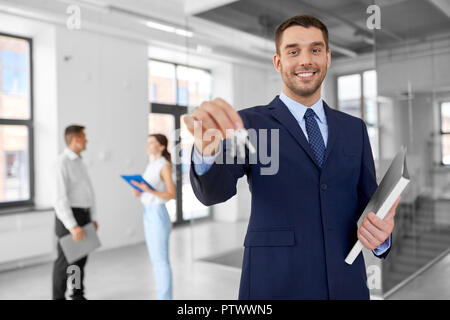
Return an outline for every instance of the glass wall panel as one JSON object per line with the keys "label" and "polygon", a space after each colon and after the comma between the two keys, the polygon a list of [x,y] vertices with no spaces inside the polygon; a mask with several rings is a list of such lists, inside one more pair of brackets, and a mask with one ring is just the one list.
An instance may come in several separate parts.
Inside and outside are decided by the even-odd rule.
{"label": "glass wall panel", "polygon": [[[400,299],[417,298],[427,284],[419,279],[426,274],[427,269],[442,258],[450,247],[450,202],[449,131],[449,125],[450,78],[448,74],[450,39],[447,32],[449,23],[448,18],[441,9],[430,1],[420,1],[412,0],[382,7],[383,20],[381,29],[375,31],[376,49],[375,54],[378,97],[379,147],[380,165],[379,174],[383,175],[390,161],[403,144],[407,149],[407,160],[411,181],[404,193],[397,211],[392,250],[388,258],[383,263],[383,291],[387,299]],[[428,294],[429,298],[436,297],[435,289],[429,289]],[[409,16],[408,22],[402,15],[393,17],[401,11]]]}

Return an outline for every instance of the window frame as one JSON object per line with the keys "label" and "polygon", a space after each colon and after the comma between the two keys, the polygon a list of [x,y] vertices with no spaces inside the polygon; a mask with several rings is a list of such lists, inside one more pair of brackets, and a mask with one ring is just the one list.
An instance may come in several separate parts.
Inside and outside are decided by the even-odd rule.
{"label": "window frame", "polygon": [[338,82],[340,77],[353,75],[358,74],[360,75],[360,85],[361,89],[360,106],[360,118],[365,121],[366,121],[365,116],[364,95],[364,73],[370,71],[377,70],[374,68],[370,68],[366,69],[358,70],[351,72],[347,72],[336,74],[334,83],[335,87],[335,93],[336,109],[340,111],[341,111],[339,104],[339,97]]}
{"label": "window frame", "polygon": [[[353,75],[358,74],[360,75],[360,85],[361,89],[360,104],[360,119],[363,120],[367,127],[373,127],[368,124],[365,115],[364,90],[364,73],[369,71],[373,71],[377,72],[376,68],[365,68],[349,72],[339,73],[335,75],[334,82],[335,95],[336,107],[337,110],[341,111],[339,104],[339,97],[338,82],[340,77]],[[373,156],[379,160],[380,154],[380,142],[379,138],[380,136],[379,128],[380,130],[379,121],[379,114],[378,101],[377,103],[377,116],[378,122],[376,127],[378,130],[378,144],[377,148],[378,150],[378,154]],[[377,90],[378,92],[378,87]]]}
{"label": "window frame", "polygon": [[[201,70],[206,72],[210,75],[211,83],[211,89],[212,89],[213,83],[212,71],[207,69],[202,68],[158,59],[148,58],[149,62],[153,61],[175,65],[175,104],[170,104],[158,102],[152,102],[150,95],[149,98],[149,114],[153,113],[170,114],[174,116],[175,120],[175,130],[179,130],[181,127],[181,116],[192,113],[195,108],[194,106],[184,105],[179,105],[179,92],[177,66],[181,66]],[[178,162],[175,166],[176,174],[176,181],[174,181],[176,185],[176,220],[173,224],[174,226],[183,225],[197,219],[203,220],[212,219],[211,210],[206,217],[185,220],[183,216],[183,203],[182,180],[182,164]],[[212,90],[208,99],[211,100],[212,96]]]}
{"label": "window frame", "polygon": [[[171,104],[156,102],[152,102],[151,97],[149,97],[149,103],[151,103],[161,105],[166,105],[170,106],[174,105],[178,107],[187,108],[195,108],[195,107],[188,105],[182,105],[178,104],[179,100],[179,93],[178,76],[177,67],[179,66],[203,71],[209,74],[211,78],[211,89],[212,87],[212,71],[208,69],[190,65],[179,63],[164,60],[153,58],[149,58],[148,60],[149,62],[153,61],[163,63],[170,64],[174,65],[175,69],[175,95],[176,93],[175,100],[175,104]],[[210,100],[211,96],[207,98]]]}
{"label": "window frame", "polygon": [[4,214],[5,209],[28,207],[33,207],[35,203],[35,185],[34,162],[34,124],[33,126],[34,118],[34,85],[33,81],[34,76],[33,69],[33,39],[19,35],[1,32],[0,31],[0,36],[3,36],[27,41],[29,48],[29,96],[30,94],[29,103],[30,103],[29,108],[30,115],[29,119],[12,119],[0,117],[0,125],[26,126],[28,133],[28,151],[29,157],[28,161],[29,175],[29,184],[30,196],[27,200],[14,201],[0,202],[0,215]]}
{"label": "window frame", "polygon": [[447,99],[439,101],[438,106],[439,104],[439,125],[440,145],[440,166],[448,168],[449,166],[450,168],[450,164],[445,164],[443,160],[444,155],[443,144],[443,137],[446,136],[450,136],[450,131],[446,132],[443,129],[442,112],[443,104],[445,103],[449,103],[450,105],[450,99]]}

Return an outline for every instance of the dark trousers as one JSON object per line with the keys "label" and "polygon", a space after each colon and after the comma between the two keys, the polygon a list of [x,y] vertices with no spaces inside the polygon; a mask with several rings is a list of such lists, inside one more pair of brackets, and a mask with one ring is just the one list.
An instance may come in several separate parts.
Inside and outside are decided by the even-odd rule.
{"label": "dark trousers", "polygon": [[[67,287],[68,271],[69,264],[66,259],[58,240],[57,247],[57,257],[54,262],[53,271],[53,300],[64,300]],[[71,298],[75,300],[84,298],[84,286],[83,282],[84,278],[84,268],[87,261],[87,256],[71,264],[79,267],[81,279],[80,283],[81,285],[79,289],[75,288],[72,291]],[[91,222],[89,209],[72,208],[75,220],[76,220],[79,226],[83,226]],[[61,221],[56,216],[55,223],[55,232],[58,239],[70,233],[70,231],[66,229]]]}

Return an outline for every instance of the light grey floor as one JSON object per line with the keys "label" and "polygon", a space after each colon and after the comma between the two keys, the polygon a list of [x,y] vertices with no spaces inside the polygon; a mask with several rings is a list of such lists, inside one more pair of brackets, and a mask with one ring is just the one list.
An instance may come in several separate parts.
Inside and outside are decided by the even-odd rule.
{"label": "light grey floor", "polygon": [[[215,256],[238,249],[242,246],[247,223],[192,222],[192,224],[173,229],[170,240],[170,254],[173,276],[174,299],[237,299],[240,276],[240,269],[201,260],[201,258]],[[156,288],[151,263],[149,259],[146,247],[144,243],[136,245],[93,253],[88,260],[85,283],[86,289],[86,298],[91,299],[157,299]],[[47,263],[36,266],[0,273],[0,299],[24,300],[31,299],[51,299],[51,279],[52,263]]]}
{"label": "light grey floor", "polygon": [[[206,222],[193,222],[192,224],[173,229],[170,240],[170,256],[173,274],[174,299],[198,300],[207,299],[237,299],[241,271],[239,267],[242,254],[242,245],[248,222],[232,223]],[[86,295],[88,299],[157,299],[156,287],[153,277],[153,272],[145,244],[141,244],[97,252],[91,255],[86,268]],[[51,299],[51,279],[52,263],[47,263],[36,266],[0,273],[0,300],[7,299]],[[398,291],[391,295],[388,299],[450,299],[450,255],[448,255]]]}
{"label": "light grey floor", "polygon": [[386,298],[389,300],[450,300],[450,253],[443,258],[415,278],[397,291],[388,297]]}

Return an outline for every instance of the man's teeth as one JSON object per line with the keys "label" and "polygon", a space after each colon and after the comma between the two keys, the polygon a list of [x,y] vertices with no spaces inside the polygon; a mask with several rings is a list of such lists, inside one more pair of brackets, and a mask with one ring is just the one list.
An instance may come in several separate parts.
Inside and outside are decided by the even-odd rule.
{"label": "man's teeth", "polygon": [[309,77],[313,75],[313,73],[299,73],[298,76],[303,77]]}

